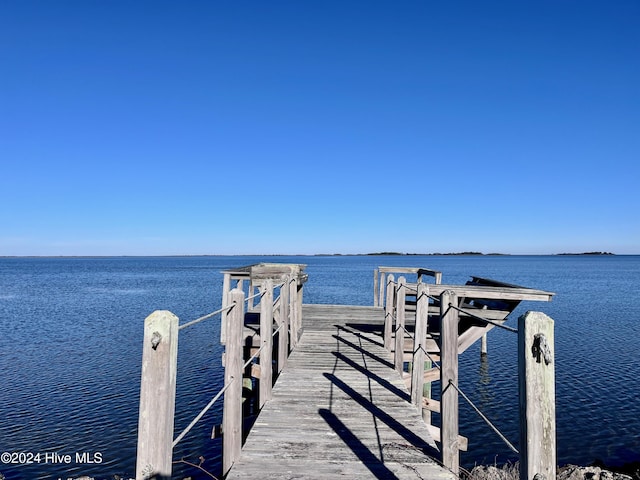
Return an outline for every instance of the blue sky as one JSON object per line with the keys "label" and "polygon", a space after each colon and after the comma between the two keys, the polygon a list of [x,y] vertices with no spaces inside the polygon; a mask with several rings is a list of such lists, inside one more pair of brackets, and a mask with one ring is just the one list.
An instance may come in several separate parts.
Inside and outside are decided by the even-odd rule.
{"label": "blue sky", "polygon": [[531,254],[602,250],[640,254],[640,2],[635,0],[605,1],[315,1],[55,1],[3,0],[0,9],[0,255],[113,255],[421,252],[475,251]]}

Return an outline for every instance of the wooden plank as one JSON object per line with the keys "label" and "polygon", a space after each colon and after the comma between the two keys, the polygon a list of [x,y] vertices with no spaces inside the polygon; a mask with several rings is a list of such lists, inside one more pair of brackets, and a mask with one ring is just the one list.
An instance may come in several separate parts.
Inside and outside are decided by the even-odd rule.
{"label": "wooden plank", "polygon": [[428,370],[424,371],[423,377],[423,381],[426,382],[430,382],[439,381],[440,379],[440,369],[436,367],[433,367]]}
{"label": "wooden plank", "polygon": [[[412,362],[413,360],[413,353],[410,351],[404,353],[404,361],[407,362]],[[429,352],[432,361],[437,362],[440,360],[440,355],[438,354],[433,353]]]}
{"label": "wooden plank", "polygon": [[436,270],[419,267],[387,267],[382,266],[378,267],[378,272],[389,273],[395,273],[416,274],[420,276],[426,275],[431,276],[437,278],[441,276],[441,272]]}
{"label": "wooden plank", "polygon": [[[435,362],[439,360],[439,354],[440,350],[434,338],[431,338],[431,334],[428,334],[427,339],[426,337],[423,345],[426,350]],[[413,343],[413,339],[407,338],[404,343],[404,351],[409,353],[409,357],[405,356],[405,361],[412,361]]]}
{"label": "wooden plank", "polygon": [[[470,305],[466,305],[459,308],[466,310],[471,314],[479,315],[489,320],[503,320],[511,311],[503,310],[483,309]],[[406,300],[406,312],[409,313],[415,312],[415,301],[410,300]],[[430,305],[429,310],[429,314],[433,316],[439,315],[439,306],[435,305]],[[470,318],[470,315],[465,314],[464,312],[460,312],[461,318]],[[408,289],[408,295],[411,294]]]}
{"label": "wooden plank", "polygon": [[472,345],[478,340],[482,338],[486,333],[494,328],[494,325],[490,324],[486,324],[485,326],[475,326],[470,328],[459,336],[458,343],[458,354],[462,354],[464,352]]}
{"label": "wooden plank", "polygon": [[285,278],[291,276],[295,277],[300,281],[306,278],[306,276],[303,272],[307,265],[304,264],[261,263],[251,266],[250,271],[252,279],[259,281],[269,278],[278,283],[285,280]]}
{"label": "wooden plank", "polygon": [[[438,284],[431,285],[430,292],[431,296],[439,296],[445,291],[450,290],[455,292],[458,297],[485,299],[518,300],[543,301],[551,301],[555,293],[526,288],[505,287],[491,286],[459,285],[451,285]],[[408,288],[416,288],[416,284],[408,284]]]}
{"label": "wooden plank", "polygon": [[[436,442],[441,442],[441,430],[438,426],[428,425],[427,427],[429,432]],[[459,450],[464,451],[468,451],[468,438],[460,435],[458,435],[458,446]]]}
{"label": "wooden plank", "polygon": [[[430,398],[423,397],[422,408],[436,413],[440,413],[441,411],[441,405],[439,401],[434,399]],[[434,436],[434,440],[439,441],[439,435],[437,439]]]}

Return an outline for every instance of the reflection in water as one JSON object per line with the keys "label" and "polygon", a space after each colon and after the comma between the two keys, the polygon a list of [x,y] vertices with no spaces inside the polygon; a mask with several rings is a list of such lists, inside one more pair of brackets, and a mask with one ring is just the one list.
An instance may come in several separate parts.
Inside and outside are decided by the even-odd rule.
{"label": "reflection in water", "polygon": [[494,396],[491,387],[490,389],[491,379],[489,368],[489,360],[487,355],[482,355],[480,358],[479,369],[478,388],[477,386],[481,406],[485,407],[491,404],[494,400]]}

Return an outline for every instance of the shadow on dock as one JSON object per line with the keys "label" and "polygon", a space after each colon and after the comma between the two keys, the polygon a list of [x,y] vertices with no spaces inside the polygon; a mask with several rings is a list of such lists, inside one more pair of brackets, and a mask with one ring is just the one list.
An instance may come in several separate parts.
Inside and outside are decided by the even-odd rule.
{"label": "shadow on dock", "polygon": [[[406,427],[392,416],[373,403],[348,385],[332,374],[324,374],[324,376],[356,402],[376,418],[380,420],[396,432],[416,449],[429,456],[436,456],[440,453],[420,437]],[[381,453],[383,445],[379,445]],[[376,424],[376,433],[378,433],[378,428]]]}

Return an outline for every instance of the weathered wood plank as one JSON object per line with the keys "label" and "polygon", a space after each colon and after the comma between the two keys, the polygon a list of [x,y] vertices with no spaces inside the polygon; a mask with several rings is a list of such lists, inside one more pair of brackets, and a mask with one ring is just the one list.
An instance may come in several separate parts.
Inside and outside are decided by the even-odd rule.
{"label": "weathered wood plank", "polygon": [[378,271],[386,273],[392,272],[395,273],[411,273],[421,275],[419,276],[425,275],[432,276],[437,278],[440,273],[441,276],[441,272],[436,270],[417,267],[386,267],[382,266],[378,268]]}
{"label": "weathered wood plank", "polygon": [[[449,290],[454,291],[458,297],[485,299],[516,300],[547,301],[551,301],[554,293],[545,291],[526,288],[490,286],[462,285],[453,285],[437,284],[435,285],[430,285],[430,294],[434,296],[439,296],[445,291]],[[417,288],[417,284],[407,284],[408,288]]]}
{"label": "weathered wood plank", "polygon": [[[438,442],[441,442],[441,430],[438,426],[428,425],[428,429],[433,438]],[[458,449],[462,451],[468,451],[468,438],[460,435],[458,435]]]}

